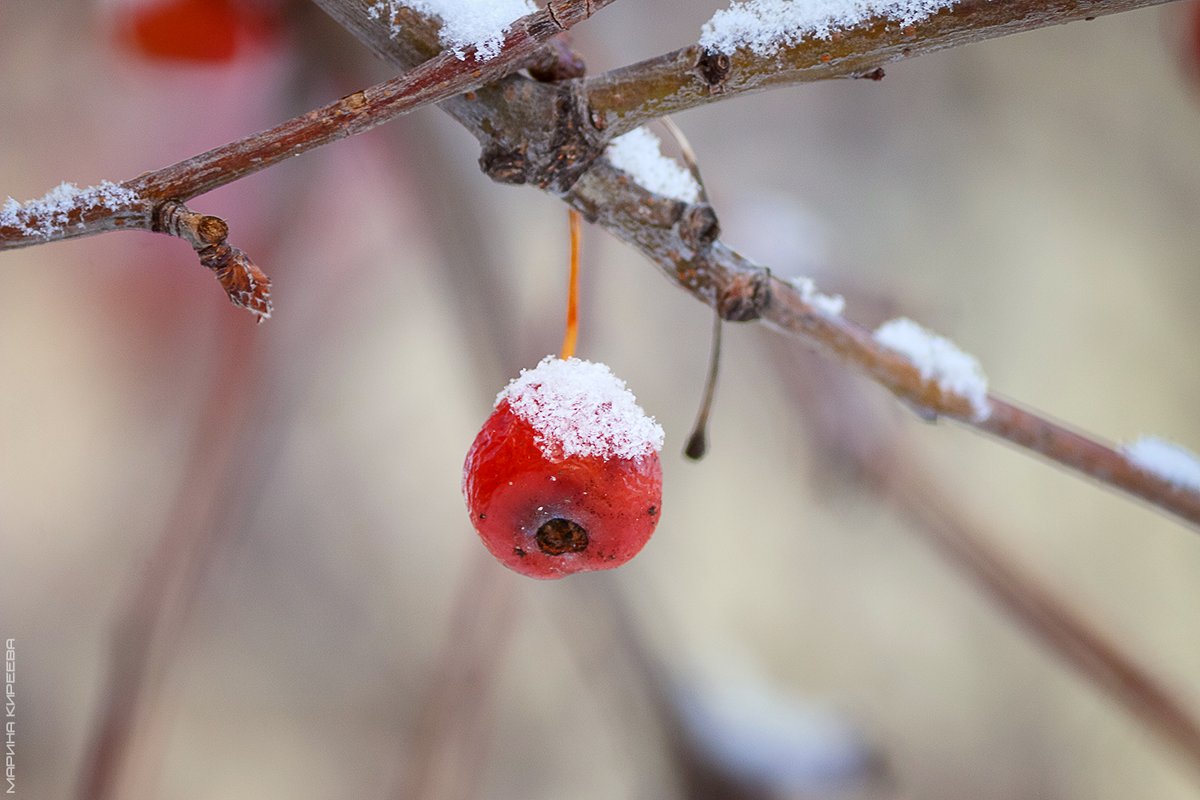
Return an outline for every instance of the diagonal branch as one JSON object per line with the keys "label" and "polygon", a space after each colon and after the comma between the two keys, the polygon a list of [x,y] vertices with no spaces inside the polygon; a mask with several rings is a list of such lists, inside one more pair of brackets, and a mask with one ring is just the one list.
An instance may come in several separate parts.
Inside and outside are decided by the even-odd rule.
{"label": "diagonal branch", "polygon": [[549,39],[587,18],[613,0],[553,0],[545,7],[512,23],[497,57],[477,61],[471,49],[460,57],[446,50],[396,77],[295,118],[258,135],[216,149],[158,171],[140,176],[125,185],[146,197],[186,199],[224,185],[306,151],[363,132],[417,108],[441,101],[494,81],[525,65]]}
{"label": "diagonal branch", "polygon": [[882,345],[868,329],[840,315],[817,306],[810,292],[777,277],[704,233],[715,233],[715,218],[707,205],[688,205],[646,191],[604,160],[596,164],[574,187],[568,200],[586,216],[642,251],[671,280],[733,322],[760,319],[784,333],[806,340],[845,363],[856,367],[930,419],[951,417],[1035,453],[1109,487],[1124,491],[1200,529],[1200,494],[1139,467],[1120,451],[993,395],[987,397],[988,414],[982,416],[972,397],[949,389],[935,377],[925,376],[911,358]]}
{"label": "diagonal branch", "polygon": [[123,228],[152,229],[158,206],[167,199],[184,201],[230,183],[312,149],[363,132],[417,108],[440,101],[494,81],[526,64],[548,40],[588,17],[613,0],[552,0],[545,8],[512,22],[499,55],[479,62],[469,48],[461,58],[448,51],[433,56],[403,74],[292,119],[263,132],[214,149],[162,169],[151,171],[118,186],[121,202],[62,204],[52,209],[57,218],[51,226],[40,208],[22,210],[19,204],[9,203],[0,214],[0,251]]}

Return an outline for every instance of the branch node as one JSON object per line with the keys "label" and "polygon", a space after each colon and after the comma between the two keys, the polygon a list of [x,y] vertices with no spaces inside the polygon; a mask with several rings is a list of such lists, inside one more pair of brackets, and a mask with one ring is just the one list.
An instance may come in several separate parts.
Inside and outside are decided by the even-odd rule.
{"label": "branch node", "polygon": [[706,85],[710,95],[718,95],[723,93],[725,89],[725,82],[731,69],[731,62],[728,55],[707,50],[702,50],[696,62],[696,70]]}
{"label": "branch node", "polygon": [[679,228],[680,235],[684,242],[695,251],[699,252],[709,249],[720,233],[720,227],[718,218],[712,206],[707,203],[698,203],[688,207],[682,218]]}
{"label": "branch node", "polygon": [[518,94],[544,109],[543,117],[547,122],[544,136],[531,144],[529,140],[513,141],[503,137],[493,138],[483,149],[479,162],[481,170],[495,181],[508,184],[529,184],[554,193],[565,194],[603,151],[603,145],[599,142],[585,100],[576,83],[567,82],[551,87],[526,80],[510,84],[505,90]]}
{"label": "branch node", "polygon": [[741,271],[732,276],[717,297],[715,308],[722,320],[733,322],[753,321],[760,318],[770,299],[770,272],[766,269]]}
{"label": "branch node", "polygon": [[563,84],[554,98],[555,126],[548,146],[552,157],[544,173],[535,180],[536,185],[565,193],[591,165],[594,160],[603,152],[603,146],[597,145],[587,134],[592,128],[591,114],[584,97],[575,84]]}
{"label": "branch node", "polygon": [[607,127],[608,123],[607,116],[602,109],[590,108],[588,116],[593,128],[598,131],[602,131]]}
{"label": "branch node", "polygon": [[209,215],[204,215],[197,221],[197,233],[200,240],[208,244],[213,245],[222,242],[227,238],[229,230],[227,223],[223,220],[217,217]]}
{"label": "branch node", "polygon": [[500,183],[519,185],[527,182],[528,161],[524,144],[511,149],[495,143],[484,148],[480,156],[479,162],[481,170],[493,180]]}
{"label": "branch node", "polygon": [[537,51],[526,67],[530,77],[540,82],[550,83],[582,77],[586,74],[586,65],[582,58],[560,36],[552,39],[544,46]]}

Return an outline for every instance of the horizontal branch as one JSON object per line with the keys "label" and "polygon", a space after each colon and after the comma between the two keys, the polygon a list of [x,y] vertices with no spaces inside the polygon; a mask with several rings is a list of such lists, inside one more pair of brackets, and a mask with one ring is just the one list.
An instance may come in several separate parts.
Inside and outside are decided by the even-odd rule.
{"label": "horizontal branch", "polygon": [[743,48],[730,55],[710,53],[695,45],[585,79],[582,87],[594,119],[615,136],[656,118],[744,93],[833,78],[882,77],[881,67],[897,60],[1001,36],[1168,2],[1164,0],[963,0],[919,22],[903,27],[884,17],[837,32],[827,39],[809,37],[765,57]]}

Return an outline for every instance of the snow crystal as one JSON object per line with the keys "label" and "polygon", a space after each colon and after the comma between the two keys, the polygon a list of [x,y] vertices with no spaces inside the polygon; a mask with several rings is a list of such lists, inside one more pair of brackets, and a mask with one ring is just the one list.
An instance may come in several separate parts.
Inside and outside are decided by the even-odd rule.
{"label": "snow crystal", "polygon": [[1200,456],[1179,445],[1155,436],[1144,436],[1131,443],[1122,446],[1121,451],[1134,466],[1143,471],[1152,474],[1177,487],[1200,492]]}
{"label": "snow crystal", "polygon": [[641,185],[650,191],[692,204],[699,198],[700,188],[692,174],[678,162],[663,155],[660,149],[661,141],[645,127],[640,127],[612,139],[606,151],[606,156],[613,166],[629,174]]}
{"label": "snow crystal", "polygon": [[496,405],[506,400],[515,414],[532,425],[543,453],[549,458],[588,456],[636,458],[661,450],[664,438],[663,429],[637,405],[636,398],[606,365],[573,358],[564,360],[552,355],[543,359],[534,369],[524,370],[497,396]]}
{"label": "snow crystal", "polygon": [[771,56],[782,47],[794,45],[810,36],[827,40],[834,31],[856,25],[876,17],[887,17],[900,26],[914,24],[954,5],[958,0],[743,0],[734,3],[727,9],[720,10],[703,26],[700,44],[707,50],[731,55],[739,48],[746,47],[759,56]]}
{"label": "snow crystal", "polygon": [[0,207],[0,227],[13,227],[27,235],[44,237],[48,239],[63,231],[69,223],[71,211],[84,212],[104,207],[115,212],[139,202],[138,194],[113,182],[105,181],[97,185],[81,188],[65,181],[40,198],[21,203],[10,197]]}
{"label": "snow crystal", "polygon": [[990,415],[991,408],[987,396],[987,379],[977,359],[961,350],[953,342],[926,329],[910,319],[900,318],[883,323],[874,333],[874,340],[889,349],[905,355],[917,368],[924,380],[934,379],[943,390],[963,396],[970,402],[976,421],[982,421]]}
{"label": "snow crystal", "polygon": [[406,7],[423,14],[440,18],[442,25],[439,36],[441,43],[461,59],[465,59],[467,49],[474,48],[476,61],[488,60],[499,54],[505,36],[516,19],[536,11],[536,6],[529,0],[378,0],[366,9],[368,16],[374,19],[387,19],[393,38],[401,31],[396,21],[399,7]]}
{"label": "snow crystal", "polygon": [[819,312],[827,316],[840,316],[844,310],[845,304],[844,298],[839,295],[829,295],[819,292],[810,278],[797,276],[787,279],[789,283],[799,291],[803,300]]}

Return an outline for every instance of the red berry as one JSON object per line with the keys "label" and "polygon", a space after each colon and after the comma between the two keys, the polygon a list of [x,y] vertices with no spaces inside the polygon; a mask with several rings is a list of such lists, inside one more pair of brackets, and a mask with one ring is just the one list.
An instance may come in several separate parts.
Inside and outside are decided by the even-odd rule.
{"label": "red berry", "polygon": [[660,516],[662,473],[657,451],[662,445],[662,429],[637,406],[632,394],[604,365],[573,359],[546,358],[536,369],[523,371],[498,397],[496,407],[473,443],[464,466],[464,492],[472,521],[486,548],[507,567],[531,577],[550,579],[577,572],[607,569],[622,565],[640,551],[652,534]]}
{"label": "red berry", "polygon": [[125,35],[127,45],[140,54],[151,59],[219,63],[231,61],[245,40],[253,38],[268,38],[275,23],[273,16],[267,9],[243,2],[235,3],[231,0],[155,0],[155,2],[141,3],[126,13],[119,26]]}

